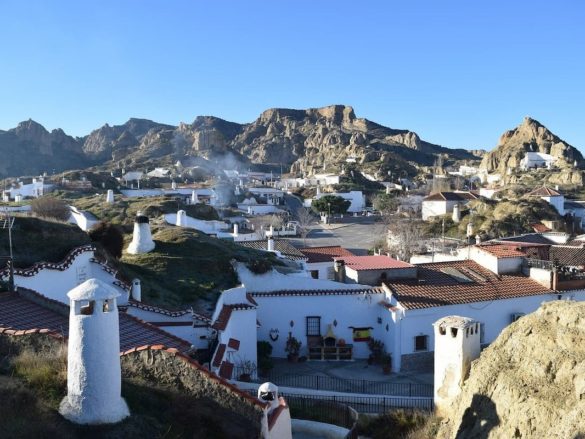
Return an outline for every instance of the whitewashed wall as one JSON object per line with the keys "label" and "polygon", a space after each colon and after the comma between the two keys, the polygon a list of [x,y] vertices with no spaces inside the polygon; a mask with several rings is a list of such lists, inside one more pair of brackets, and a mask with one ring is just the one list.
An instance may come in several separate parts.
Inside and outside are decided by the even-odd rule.
{"label": "whitewashed wall", "polygon": [[[337,320],[337,326],[333,326],[333,331],[336,337],[345,339],[346,343],[354,345],[354,358],[367,358],[370,352],[366,342],[352,342],[353,331],[350,327],[372,327],[374,338],[381,338],[383,325],[377,323],[377,318],[382,316],[386,309],[378,304],[383,299],[384,293],[375,294],[285,296],[264,296],[259,294],[254,296],[259,305],[257,309],[258,317],[261,326],[258,330],[258,340],[269,341],[273,347],[273,357],[286,357],[285,346],[289,331],[295,337],[302,342],[301,355],[307,355],[306,316],[321,316],[321,334],[325,335],[329,324]],[[270,330],[278,330],[279,337],[277,341],[270,340]],[[294,325],[290,326],[292,320]]]}

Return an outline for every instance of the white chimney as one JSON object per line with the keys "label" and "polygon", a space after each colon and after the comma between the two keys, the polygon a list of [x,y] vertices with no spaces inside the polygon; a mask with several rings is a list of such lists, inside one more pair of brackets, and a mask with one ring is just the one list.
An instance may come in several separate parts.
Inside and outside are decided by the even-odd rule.
{"label": "white chimney", "polygon": [[453,207],[452,219],[454,223],[459,223],[461,219],[460,205],[457,202]]}
{"label": "white chimney", "polygon": [[271,236],[267,241],[267,250],[273,252],[275,251],[275,245],[274,240]]}
{"label": "white chimney", "polygon": [[90,279],[68,292],[70,307],[68,349],[67,394],[60,404],[59,411],[69,421],[79,424],[101,424],[116,423],[129,416],[129,411],[125,401],[121,396],[121,377],[119,331],[119,319],[116,298],[120,295],[113,287],[97,279]]}
{"label": "white chimney", "polygon": [[472,237],[474,235],[473,224],[474,223],[469,222],[467,225],[466,233],[468,238]]}
{"label": "white chimney", "polygon": [[481,238],[479,234],[476,234],[475,238],[476,244],[480,244],[481,242]]}
{"label": "white chimney", "polygon": [[269,229],[269,233],[268,233],[270,237],[274,237],[274,226],[272,225],[270,225]]}
{"label": "white chimney", "polygon": [[106,199],[106,203],[111,204],[115,203],[114,202],[114,194],[112,189],[109,189],[107,192]]}
{"label": "white chimney", "polygon": [[174,181],[172,181],[171,185],[171,189],[174,190],[176,190],[177,186],[176,187],[176,182]]}
{"label": "white chimney", "polygon": [[132,283],[132,289],[131,291],[132,297],[135,301],[140,302],[141,302],[141,283],[140,279],[136,278],[135,278]]}
{"label": "white chimney", "polygon": [[195,204],[199,203],[197,192],[194,190],[192,190],[191,199],[191,204]]}
{"label": "white chimney", "polygon": [[149,219],[139,211],[135,219],[134,225],[133,238],[127,250],[128,253],[133,254],[138,254],[147,253],[151,251],[155,248],[155,244],[152,238],[149,223]]}
{"label": "white chimney", "polygon": [[2,201],[5,202],[9,202],[10,200],[10,196],[8,192],[3,192],[2,197]]}
{"label": "white chimney", "polygon": [[14,197],[14,201],[17,202],[21,202],[22,200],[22,195],[20,194],[16,194]]}
{"label": "white chimney", "polygon": [[186,227],[186,213],[184,210],[180,210],[177,212],[176,219],[176,226],[182,227]]}
{"label": "white chimney", "polygon": [[436,412],[441,417],[448,415],[454,400],[461,392],[462,387],[469,374],[472,361],[480,356],[480,323],[472,319],[458,316],[447,316],[433,323],[435,336],[434,367],[434,401]]}
{"label": "white chimney", "polygon": [[237,223],[234,223],[233,226],[233,233],[234,237],[238,237],[239,233],[239,227]]}

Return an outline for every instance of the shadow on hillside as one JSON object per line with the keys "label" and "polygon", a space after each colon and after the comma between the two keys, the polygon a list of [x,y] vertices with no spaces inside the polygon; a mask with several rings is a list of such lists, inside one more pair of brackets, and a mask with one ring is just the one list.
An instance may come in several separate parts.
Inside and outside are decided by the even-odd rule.
{"label": "shadow on hillside", "polygon": [[465,410],[455,439],[463,439],[474,438],[478,439],[487,438],[491,430],[500,424],[500,421],[495,403],[488,397],[483,395],[475,394],[469,407]]}

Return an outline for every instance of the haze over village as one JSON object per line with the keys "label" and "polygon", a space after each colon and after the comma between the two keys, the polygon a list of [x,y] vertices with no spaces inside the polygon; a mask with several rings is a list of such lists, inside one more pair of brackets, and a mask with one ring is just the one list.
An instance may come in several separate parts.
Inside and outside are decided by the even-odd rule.
{"label": "haze over village", "polygon": [[[68,437],[309,439],[314,438],[568,438],[585,437],[585,175],[582,77],[583,5],[569,1],[562,6],[538,2],[529,9],[500,2],[488,5],[382,2],[330,5],[301,2],[190,3],[104,2],[102,6],[29,1],[0,6],[7,25],[0,30],[10,64],[0,75],[0,262],[0,433],[1,438]],[[542,34],[534,24],[546,21],[560,24],[557,32]]]}

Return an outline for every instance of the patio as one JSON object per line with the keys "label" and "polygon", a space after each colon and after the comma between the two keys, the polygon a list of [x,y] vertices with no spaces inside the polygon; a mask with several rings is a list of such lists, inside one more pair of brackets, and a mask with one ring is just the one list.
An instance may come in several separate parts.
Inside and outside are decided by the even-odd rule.
{"label": "patio", "polygon": [[384,375],[380,365],[368,365],[366,360],[346,361],[308,361],[293,363],[283,359],[274,359],[274,368],[266,378],[280,386],[308,388],[319,390],[328,390],[340,392],[390,395],[403,396],[432,396],[433,378],[433,373],[419,373],[413,372]]}

